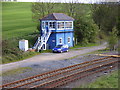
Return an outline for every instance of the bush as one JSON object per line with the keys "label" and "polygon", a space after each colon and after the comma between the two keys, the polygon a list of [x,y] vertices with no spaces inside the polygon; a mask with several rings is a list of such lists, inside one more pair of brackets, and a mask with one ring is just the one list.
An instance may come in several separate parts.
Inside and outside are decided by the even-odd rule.
{"label": "bush", "polygon": [[10,41],[12,40],[3,40],[2,43],[2,49],[3,47],[2,52],[2,63],[8,63],[21,60],[32,56],[38,54],[37,52],[24,52],[19,49],[17,45],[18,43],[18,41],[16,40]]}
{"label": "bush", "polygon": [[115,50],[116,49],[115,45],[116,46],[118,41],[117,34],[117,30],[115,26],[112,30],[113,31],[109,33],[110,35],[108,41],[109,46],[110,50]]}

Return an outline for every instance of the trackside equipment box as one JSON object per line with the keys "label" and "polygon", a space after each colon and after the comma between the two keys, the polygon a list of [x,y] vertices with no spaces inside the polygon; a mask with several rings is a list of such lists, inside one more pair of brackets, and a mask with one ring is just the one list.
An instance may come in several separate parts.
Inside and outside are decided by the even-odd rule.
{"label": "trackside equipment box", "polygon": [[19,49],[21,49],[23,51],[27,51],[28,49],[28,40],[20,40],[19,43]]}

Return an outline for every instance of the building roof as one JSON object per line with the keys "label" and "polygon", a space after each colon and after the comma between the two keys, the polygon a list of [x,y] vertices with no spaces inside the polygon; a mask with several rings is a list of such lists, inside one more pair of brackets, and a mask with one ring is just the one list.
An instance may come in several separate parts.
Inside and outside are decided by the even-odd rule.
{"label": "building roof", "polygon": [[50,14],[42,18],[41,20],[73,20],[71,21],[75,20],[71,17],[66,15],[67,14],[61,13],[53,13],[51,14]]}

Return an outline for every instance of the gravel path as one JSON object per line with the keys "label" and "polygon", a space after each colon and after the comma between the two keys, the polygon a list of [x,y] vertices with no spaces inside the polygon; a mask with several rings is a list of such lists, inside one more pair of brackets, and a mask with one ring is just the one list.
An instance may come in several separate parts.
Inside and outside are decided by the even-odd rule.
{"label": "gravel path", "polygon": [[19,67],[22,67],[35,66],[37,67],[38,64],[42,65],[41,64],[47,62],[45,65],[45,66],[43,64],[43,67],[45,67],[47,66],[49,69],[49,65],[46,64],[50,64],[52,62],[57,61],[59,64],[59,60],[63,60],[68,59],[75,56],[80,55],[91,52],[102,49],[106,48],[106,45],[108,44],[104,43],[103,45],[91,47],[86,47],[84,50],[84,48],[81,50],[82,49],[78,50],[70,50],[69,52],[65,53],[42,53],[39,55],[37,55],[31,58],[20,61],[7,64],[0,65],[0,68],[2,65],[2,70],[3,72],[9,70],[15,69]]}

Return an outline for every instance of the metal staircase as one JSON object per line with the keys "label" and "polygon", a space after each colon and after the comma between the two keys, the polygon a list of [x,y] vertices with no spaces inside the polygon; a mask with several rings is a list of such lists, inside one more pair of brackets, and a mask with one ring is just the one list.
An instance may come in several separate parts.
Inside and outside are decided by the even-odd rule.
{"label": "metal staircase", "polygon": [[43,34],[40,38],[39,36],[36,42],[33,47],[33,49],[36,49],[39,53],[39,50],[46,50],[46,44],[50,36],[51,32],[50,29],[48,32],[44,33]]}

